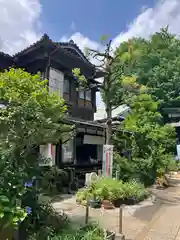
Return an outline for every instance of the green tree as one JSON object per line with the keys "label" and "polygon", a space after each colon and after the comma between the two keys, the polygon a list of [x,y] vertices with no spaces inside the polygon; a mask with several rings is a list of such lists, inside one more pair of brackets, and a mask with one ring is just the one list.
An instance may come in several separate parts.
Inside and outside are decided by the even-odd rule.
{"label": "green tree", "polygon": [[143,89],[140,85],[136,83],[136,77],[132,75],[128,76],[125,76],[123,70],[124,69],[123,62],[119,61],[119,55],[113,56],[113,50],[111,46],[112,42],[111,40],[107,42],[106,40],[107,38],[103,36],[102,39],[103,50],[99,51],[92,49],[86,49],[87,55],[92,58],[99,62],[99,64],[95,65],[95,69],[98,71],[100,70],[104,72],[104,76],[101,83],[100,82],[94,86],[88,86],[88,80],[85,76],[81,74],[81,69],[73,69],[73,74],[77,77],[79,84],[79,88],[84,88],[82,89],[88,90],[94,87],[96,87],[100,90],[103,101],[105,105],[105,109],[107,117],[106,122],[107,129],[106,134],[106,144],[111,144],[112,128],[112,111],[120,105],[124,103],[124,96],[131,92],[136,92]]}
{"label": "green tree", "polygon": [[[135,172],[149,176],[148,177],[152,177],[152,169],[154,173],[159,169],[164,169],[169,165],[172,160],[172,156],[174,152],[175,140],[176,140],[175,129],[168,125],[163,125],[162,121],[162,117],[158,110],[158,103],[152,99],[151,95],[143,93],[132,97],[129,101],[129,105],[132,111],[130,115],[126,118],[121,127],[121,131],[116,133],[114,138],[115,144],[117,151],[121,152],[126,151],[130,151],[131,155],[131,161],[123,160],[122,161],[118,160],[119,168],[123,168],[126,173],[128,168],[130,173]],[[119,155],[115,155],[115,159],[119,159]],[[123,127],[124,133],[122,130]],[[126,161],[126,164],[123,163]]]}
{"label": "green tree", "polygon": [[[125,42],[120,44],[120,46],[116,49],[115,56],[119,56],[119,64],[122,65],[122,57],[124,62],[124,70],[125,74],[130,75],[134,74],[137,78],[137,82],[146,86],[147,86],[149,92],[156,101],[160,102],[160,107],[169,106],[180,106],[180,98],[179,96],[180,88],[180,40],[175,35],[168,33],[168,28],[165,28],[158,32],[153,35],[147,40],[140,38],[134,38],[130,41]],[[131,54],[129,54],[129,44],[131,47]],[[129,66],[129,59],[131,63]]]}
{"label": "green tree", "polygon": [[34,175],[38,178],[37,174],[39,157],[36,151],[36,147],[42,144],[55,143],[62,139],[64,134],[68,134],[71,130],[71,128],[63,123],[65,116],[66,109],[63,99],[59,97],[57,93],[50,94],[47,85],[47,81],[41,79],[40,74],[32,75],[20,69],[11,69],[0,74],[0,101],[3,105],[0,109],[0,174],[0,213],[1,227],[3,228],[9,225],[15,227],[19,220],[23,220],[26,215],[24,211],[17,202],[17,200],[21,201],[24,194],[27,190],[24,186],[26,181],[30,181]]}

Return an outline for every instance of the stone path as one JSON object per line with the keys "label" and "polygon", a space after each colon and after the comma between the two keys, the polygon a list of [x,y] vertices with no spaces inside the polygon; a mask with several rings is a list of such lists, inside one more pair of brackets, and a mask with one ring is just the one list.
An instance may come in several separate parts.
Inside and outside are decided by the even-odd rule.
{"label": "stone path", "polygon": [[180,206],[167,206],[165,204],[153,218],[151,222],[143,229],[140,234],[136,236],[135,240],[180,240]]}
{"label": "stone path", "polygon": [[[123,210],[123,233],[127,240],[180,240],[180,185],[176,183],[175,185],[165,190],[150,189],[155,194],[157,198],[156,200],[151,198],[137,205],[131,206],[126,206]],[[73,222],[75,227],[79,227],[80,225],[84,224],[85,220],[85,207],[81,206],[77,206],[74,196],[67,196],[67,198],[61,201],[57,200],[52,204],[54,208],[58,211],[62,211],[62,209],[70,216]],[[119,208],[112,210],[90,209],[89,216],[90,221],[97,221],[101,226],[117,233],[119,229]]]}
{"label": "stone path", "polygon": [[151,220],[143,229],[139,234],[138,233],[134,239],[135,240],[180,240],[180,185],[178,184],[179,180],[174,186],[169,188],[165,190],[152,190],[155,194],[156,196],[162,200],[163,200],[163,203],[157,212],[156,212]]}
{"label": "stone path", "polygon": [[[162,203],[154,203],[152,198],[151,198],[138,205],[130,206],[125,206],[123,210],[123,232],[127,239],[133,239],[136,235],[140,233],[147,224],[152,217],[152,216],[160,207]],[[113,210],[91,209],[90,207],[89,216],[90,221],[95,221],[105,228],[118,233],[119,229],[119,209],[117,208]],[[78,226],[84,224],[85,220],[85,207],[76,205],[76,201],[74,196],[70,196],[72,197],[59,202],[59,201],[53,203],[53,207],[58,211],[62,211],[62,209],[68,214],[73,222],[75,227],[80,227]]]}

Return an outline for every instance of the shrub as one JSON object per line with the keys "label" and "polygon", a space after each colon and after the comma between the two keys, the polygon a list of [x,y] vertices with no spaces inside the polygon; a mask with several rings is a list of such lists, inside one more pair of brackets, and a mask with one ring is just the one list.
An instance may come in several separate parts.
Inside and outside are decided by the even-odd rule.
{"label": "shrub", "polygon": [[48,166],[46,167],[42,167],[41,170],[41,175],[39,183],[41,188],[44,193],[48,193],[54,194],[58,192],[62,192],[63,188],[63,187],[68,180],[68,176],[66,172],[64,170],[60,169],[56,166]]}
{"label": "shrub", "polygon": [[125,197],[126,199],[133,198],[137,201],[140,201],[144,199],[148,196],[149,192],[148,191],[144,186],[143,184],[137,182],[132,180],[132,181],[124,183],[123,185],[125,194]]}
{"label": "shrub", "polygon": [[37,208],[36,215],[30,214],[24,221],[20,226],[21,234],[22,238],[25,239],[28,237],[28,239],[37,239],[35,240],[47,239],[48,235],[50,237],[61,233],[67,228],[70,226],[70,221],[66,214],[64,212],[60,213],[58,213],[48,204],[39,204]]}
{"label": "shrub", "polygon": [[96,224],[88,224],[82,227],[78,230],[70,230],[68,229],[64,231],[65,232],[58,237],[60,238],[52,238],[52,240],[58,240],[62,239],[73,240],[104,240],[106,235],[105,231],[102,229]]}
{"label": "shrub", "polygon": [[76,195],[76,198],[79,203],[84,203],[88,200],[93,199],[114,201],[123,199],[122,200],[128,199],[132,198],[137,200],[135,201],[140,201],[147,197],[149,192],[145,189],[144,185],[135,181],[126,182],[124,183],[115,179],[106,177],[102,177],[96,181],[91,183],[89,187],[88,188],[79,190]]}
{"label": "shrub", "polygon": [[54,232],[51,228],[47,227],[34,234],[27,239],[29,240],[39,240],[43,239],[58,240],[64,239],[65,240],[104,240],[106,236],[106,232],[102,229],[96,224],[89,224],[82,227],[78,230],[74,229],[70,226],[70,227],[65,229],[60,233]]}

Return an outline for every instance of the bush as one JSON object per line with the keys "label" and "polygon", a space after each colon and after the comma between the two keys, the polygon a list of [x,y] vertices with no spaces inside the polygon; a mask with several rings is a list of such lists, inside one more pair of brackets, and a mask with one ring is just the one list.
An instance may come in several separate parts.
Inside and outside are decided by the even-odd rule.
{"label": "bush", "polygon": [[38,232],[35,234],[31,235],[28,239],[29,240],[39,240],[43,239],[58,240],[64,239],[65,240],[104,240],[106,236],[106,232],[102,229],[96,224],[89,224],[82,227],[78,230],[73,229],[71,226],[58,233],[53,231],[51,228],[47,227],[42,229]]}
{"label": "bush", "polygon": [[68,176],[66,172],[64,170],[60,169],[56,166],[50,166],[46,167],[42,167],[41,170],[41,175],[39,183],[41,188],[44,193],[53,194],[54,194],[58,192],[62,192],[65,184],[68,180]]}
{"label": "bush", "polygon": [[80,228],[80,230],[68,230],[70,229],[65,230],[63,234],[59,235],[59,238],[52,238],[52,240],[58,240],[62,239],[73,240],[104,240],[106,236],[106,232],[102,229],[96,224],[89,224]]}
{"label": "bush", "polygon": [[122,200],[134,198],[137,202],[142,200],[148,196],[148,192],[145,188],[144,185],[139,183],[135,181],[126,182],[124,183],[115,179],[111,178],[103,177],[93,182],[92,182],[88,188],[79,190],[76,195],[77,202],[83,204],[87,202],[87,200],[93,199],[102,201],[105,200],[113,201],[118,200]]}
{"label": "bush", "polygon": [[124,186],[125,198],[128,199],[132,199],[132,198],[139,202],[140,201],[144,200],[148,195],[149,193],[147,189],[145,188],[143,184],[137,182],[132,180],[132,181],[124,183],[123,188]]}
{"label": "bush", "polygon": [[21,223],[20,228],[20,232],[22,239],[37,239],[35,240],[47,239],[48,235],[49,237],[51,236],[59,234],[64,231],[64,229],[68,228],[70,224],[70,220],[64,212],[60,213],[58,213],[48,204],[39,204],[36,210],[36,214],[31,213],[33,214],[30,215]]}

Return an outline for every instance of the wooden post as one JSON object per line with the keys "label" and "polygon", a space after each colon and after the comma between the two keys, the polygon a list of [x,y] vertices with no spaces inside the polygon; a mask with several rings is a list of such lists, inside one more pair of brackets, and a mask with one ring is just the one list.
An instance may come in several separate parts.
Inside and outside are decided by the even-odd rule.
{"label": "wooden post", "polygon": [[123,208],[124,207],[120,206],[119,211],[119,233],[122,234],[122,228],[123,214]]}
{"label": "wooden post", "polygon": [[86,209],[85,220],[85,224],[88,224],[89,216],[89,200],[87,200]]}
{"label": "wooden post", "polygon": [[116,171],[116,179],[119,180],[119,171]]}

